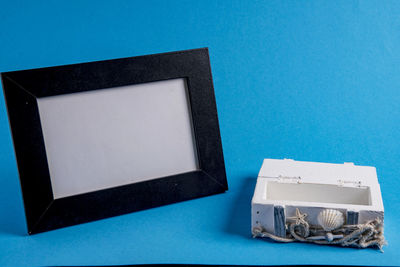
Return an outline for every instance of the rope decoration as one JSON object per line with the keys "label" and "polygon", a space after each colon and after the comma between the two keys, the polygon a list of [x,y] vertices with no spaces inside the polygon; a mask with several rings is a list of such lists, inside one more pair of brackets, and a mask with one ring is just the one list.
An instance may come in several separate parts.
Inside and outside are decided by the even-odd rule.
{"label": "rope decoration", "polygon": [[322,227],[316,226],[311,226],[304,219],[308,214],[302,214],[296,209],[296,217],[288,218],[296,221],[291,223],[286,223],[287,234],[286,237],[280,237],[267,232],[261,228],[255,226],[252,231],[254,239],[256,237],[269,238],[275,241],[282,242],[295,242],[295,241],[312,243],[326,245],[332,245],[349,246],[361,248],[373,247],[374,246],[378,248],[383,252],[382,246],[387,245],[383,235],[383,223],[381,219],[377,218],[363,224],[351,225],[344,225],[341,227],[332,231],[325,231]]}

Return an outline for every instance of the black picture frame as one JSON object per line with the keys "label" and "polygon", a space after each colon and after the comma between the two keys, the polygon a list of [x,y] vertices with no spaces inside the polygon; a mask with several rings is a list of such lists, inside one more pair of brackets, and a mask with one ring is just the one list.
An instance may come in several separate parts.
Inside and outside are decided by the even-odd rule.
{"label": "black picture frame", "polygon": [[[28,233],[33,234],[64,227],[124,214],[163,205],[224,192],[228,189],[211,71],[208,48],[197,49],[166,53],[44,68],[1,73],[3,87],[18,167],[27,223]],[[199,170],[96,191],[67,197],[54,199],[52,189],[48,164],[37,101],[36,98],[109,88],[165,80],[176,78],[186,78],[199,166]]]}

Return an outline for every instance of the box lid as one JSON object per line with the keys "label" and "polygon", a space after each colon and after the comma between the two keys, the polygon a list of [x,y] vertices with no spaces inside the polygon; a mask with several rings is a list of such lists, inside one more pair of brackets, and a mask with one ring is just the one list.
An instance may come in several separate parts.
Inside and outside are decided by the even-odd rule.
{"label": "box lid", "polygon": [[281,160],[277,159],[264,159],[262,167],[259,173],[259,178],[274,178],[300,180],[303,182],[314,182],[332,184],[373,184],[378,183],[378,181],[375,167],[365,166],[358,166],[351,163],[337,164],[301,161],[297,161],[290,159],[285,159]]}

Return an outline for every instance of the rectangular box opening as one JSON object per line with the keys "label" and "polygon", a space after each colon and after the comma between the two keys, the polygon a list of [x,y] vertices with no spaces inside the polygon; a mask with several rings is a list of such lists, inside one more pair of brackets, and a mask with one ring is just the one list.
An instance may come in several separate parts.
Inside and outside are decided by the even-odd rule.
{"label": "rectangular box opening", "polygon": [[301,184],[293,183],[289,183],[267,182],[267,191],[266,198],[269,200],[294,201],[308,202],[329,203],[360,205],[371,205],[370,187],[361,188],[347,187],[325,184],[319,184],[305,183]]}

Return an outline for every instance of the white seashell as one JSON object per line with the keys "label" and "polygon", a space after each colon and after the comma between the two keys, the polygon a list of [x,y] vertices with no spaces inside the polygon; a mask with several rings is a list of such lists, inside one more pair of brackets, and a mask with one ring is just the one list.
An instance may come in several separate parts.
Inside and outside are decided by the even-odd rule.
{"label": "white seashell", "polygon": [[322,228],[326,231],[331,231],[336,229],[340,227],[344,224],[344,217],[342,213],[340,211],[331,209],[326,209],[322,211],[321,211],[318,216],[317,218],[318,222]]}

